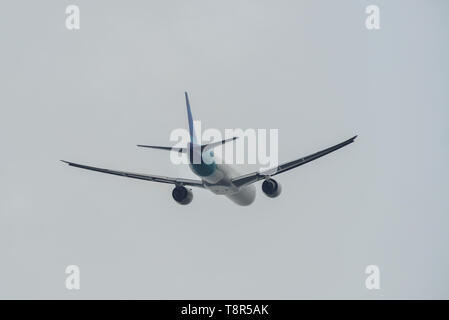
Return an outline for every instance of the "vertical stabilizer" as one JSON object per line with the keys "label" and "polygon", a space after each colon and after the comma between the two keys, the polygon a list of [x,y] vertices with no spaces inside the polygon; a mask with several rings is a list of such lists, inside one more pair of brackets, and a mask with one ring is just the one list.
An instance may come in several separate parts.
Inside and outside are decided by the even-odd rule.
{"label": "vertical stabilizer", "polygon": [[190,139],[192,144],[196,144],[196,139],[193,121],[189,99],[188,94],[189,93],[185,92],[185,96],[186,102],[188,119],[189,127]]}

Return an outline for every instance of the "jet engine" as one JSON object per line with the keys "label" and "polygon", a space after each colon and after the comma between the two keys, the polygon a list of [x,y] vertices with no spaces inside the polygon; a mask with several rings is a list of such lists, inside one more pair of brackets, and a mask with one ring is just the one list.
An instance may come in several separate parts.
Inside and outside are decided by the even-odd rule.
{"label": "jet engine", "polygon": [[270,178],[265,180],[262,185],[262,190],[265,194],[266,195],[271,198],[274,198],[280,195],[282,189],[280,184],[275,180]]}
{"label": "jet engine", "polygon": [[193,198],[193,194],[191,190],[192,189],[188,189],[183,186],[178,186],[173,189],[172,194],[173,197],[176,202],[182,205],[186,205],[192,202]]}

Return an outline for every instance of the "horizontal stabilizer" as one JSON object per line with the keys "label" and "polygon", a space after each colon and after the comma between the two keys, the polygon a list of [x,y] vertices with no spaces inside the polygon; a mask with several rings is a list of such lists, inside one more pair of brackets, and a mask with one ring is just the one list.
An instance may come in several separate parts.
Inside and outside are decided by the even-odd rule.
{"label": "horizontal stabilizer", "polygon": [[[144,145],[140,145],[139,143],[138,147],[150,148],[163,150],[170,151],[176,151],[182,153],[186,153],[188,150],[188,148],[182,148],[172,147],[162,146]],[[201,146],[201,150],[203,151],[215,148],[219,146],[228,142],[236,140],[239,137],[234,137],[232,138],[231,138],[203,145]]]}
{"label": "horizontal stabilizer", "polygon": [[187,148],[168,147],[164,146],[160,146],[144,145],[136,145],[139,147],[150,148],[163,150],[170,151],[176,151],[182,153],[183,153],[187,152]]}
{"label": "horizontal stabilizer", "polygon": [[201,147],[203,151],[206,150],[212,149],[217,147],[228,142],[236,140],[239,137],[234,137],[232,138],[231,138],[215,142],[207,144],[202,145]]}

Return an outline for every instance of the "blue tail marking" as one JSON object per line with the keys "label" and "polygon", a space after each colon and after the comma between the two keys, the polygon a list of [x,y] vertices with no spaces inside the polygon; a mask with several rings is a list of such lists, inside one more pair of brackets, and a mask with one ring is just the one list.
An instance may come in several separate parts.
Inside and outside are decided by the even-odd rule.
{"label": "blue tail marking", "polygon": [[185,92],[185,97],[186,101],[187,111],[189,126],[190,139],[192,144],[196,144],[196,138],[194,128],[193,119],[191,111],[189,99],[188,94],[189,93]]}

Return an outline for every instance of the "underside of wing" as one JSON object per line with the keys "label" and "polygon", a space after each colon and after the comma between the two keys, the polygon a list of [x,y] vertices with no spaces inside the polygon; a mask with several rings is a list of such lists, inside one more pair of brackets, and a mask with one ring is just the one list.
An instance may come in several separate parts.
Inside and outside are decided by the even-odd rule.
{"label": "underside of wing", "polygon": [[75,163],[67,161],[61,160],[63,162],[68,164],[68,165],[88,170],[96,171],[109,174],[131,178],[137,179],[157,182],[171,184],[189,186],[200,187],[204,187],[202,181],[190,179],[178,178],[174,178],[162,176],[142,174],[107,169],[89,166]]}
{"label": "underside of wing", "polygon": [[290,170],[326,155],[339,149],[351,143],[355,140],[357,136],[351,138],[338,144],[305,157],[301,158],[282,164],[275,168],[264,172],[255,172],[237,177],[232,180],[233,184],[239,187],[242,186],[253,183],[259,180],[265,179],[267,177],[276,175],[286,171]]}

